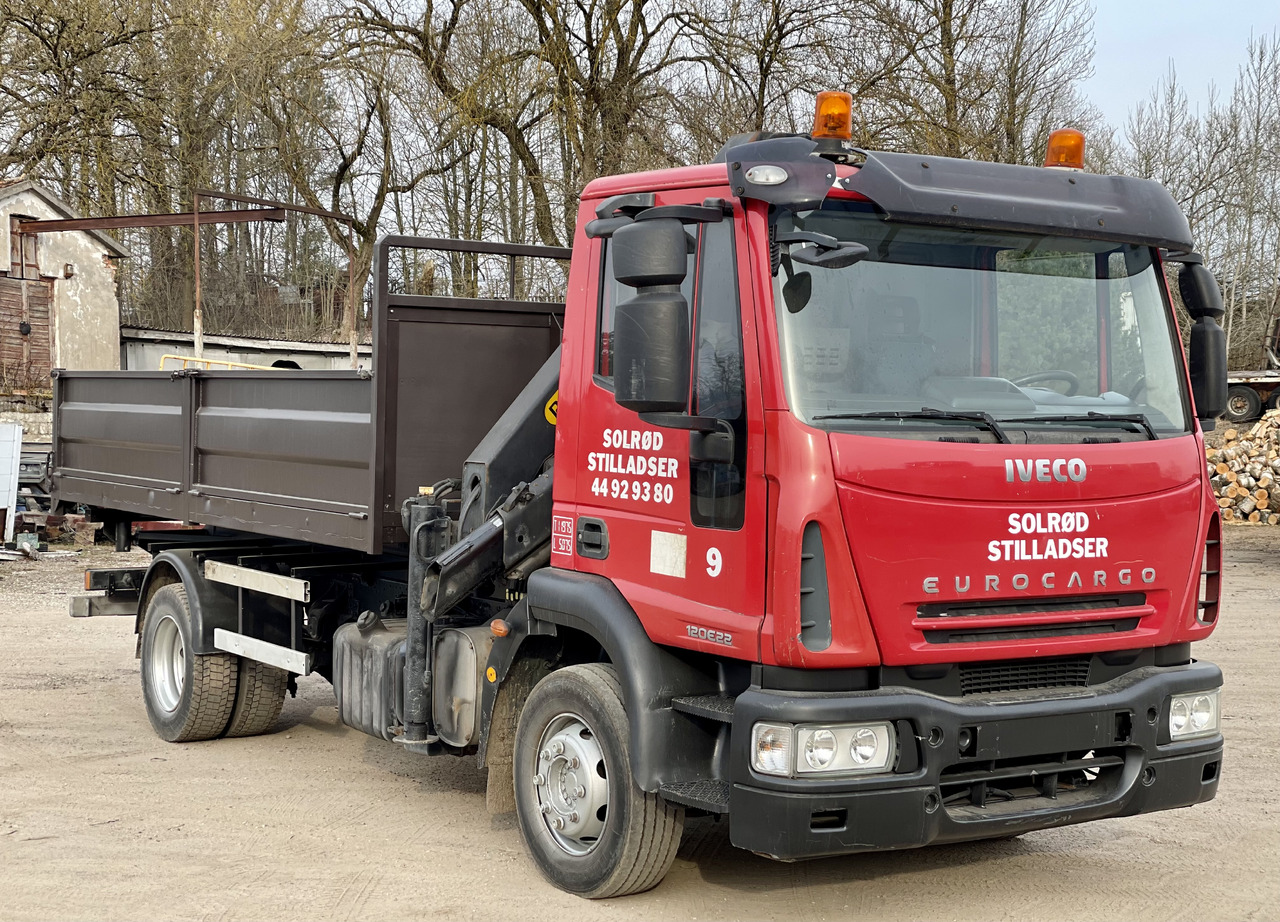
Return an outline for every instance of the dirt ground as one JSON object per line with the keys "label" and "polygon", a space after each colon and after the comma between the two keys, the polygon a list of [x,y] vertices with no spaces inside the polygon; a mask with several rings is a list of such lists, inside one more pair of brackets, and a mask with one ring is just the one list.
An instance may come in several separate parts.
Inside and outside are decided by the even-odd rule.
{"label": "dirt ground", "polygon": [[[257,738],[171,746],[153,735],[142,706],[131,618],[69,619],[66,598],[78,590],[86,561],[0,562],[0,919],[758,919],[1275,919],[1280,917],[1280,751],[1274,674],[1280,657],[1280,528],[1228,528],[1225,602],[1220,629],[1195,652],[1223,666],[1227,751],[1218,799],[1203,807],[1030,834],[1010,841],[786,864],[771,862],[731,848],[720,823],[692,823],[673,869],[658,889],[635,897],[589,904],[545,884],[527,857],[511,817],[491,818],[485,811],[482,778],[471,760],[415,757],[339,724],[329,684],[309,678],[286,704],[276,733]],[[97,566],[129,562],[98,549],[91,558]]]}

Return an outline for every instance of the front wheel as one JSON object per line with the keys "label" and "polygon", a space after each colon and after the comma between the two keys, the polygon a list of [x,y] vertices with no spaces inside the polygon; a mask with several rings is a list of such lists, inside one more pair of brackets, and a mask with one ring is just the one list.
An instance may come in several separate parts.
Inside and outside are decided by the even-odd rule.
{"label": "front wheel", "polygon": [[144,701],[149,718],[157,734],[169,742],[181,742],[212,739],[222,734],[231,716],[236,700],[238,662],[234,655],[223,653],[195,655],[192,644],[192,621],[184,587],[176,583],[163,586],[152,596],[145,613],[141,650],[141,675]]}
{"label": "front wheel", "polygon": [[667,803],[660,795],[643,792],[634,782],[629,759],[629,728],[616,671],[610,665],[588,664],[565,667],[544,678],[531,692],[518,720],[513,761],[515,797],[521,833],[540,871],[557,887],[588,898],[604,898],[641,892],[656,886],[668,871],[678,848],[684,821],[684,809]]}

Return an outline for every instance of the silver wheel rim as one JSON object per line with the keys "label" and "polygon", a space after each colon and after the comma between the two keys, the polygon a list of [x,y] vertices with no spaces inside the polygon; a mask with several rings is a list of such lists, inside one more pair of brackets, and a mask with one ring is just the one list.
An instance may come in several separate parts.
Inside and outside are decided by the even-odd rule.
{"label": "silver wheel rim", "polygon": [[592,730],[579,715],[564,713],[552,719],[541,735],[533,778],[541,819],[549,835],[563,851],[578,858],[595,849],[606,822],[609,800],[609,787],[603,753]]}
{"label": "silver wheel rim", "polygon": [[171,713],[178,708],[185,682],[185,650],[180,629],[172,616],[164,614],[154,633],[151,648],[149,676],[153,698],[164,712]]}

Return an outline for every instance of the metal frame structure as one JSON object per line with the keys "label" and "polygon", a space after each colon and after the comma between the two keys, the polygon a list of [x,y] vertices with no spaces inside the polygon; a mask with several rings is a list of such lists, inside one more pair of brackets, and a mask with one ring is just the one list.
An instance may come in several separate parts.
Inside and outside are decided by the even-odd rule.
{"label": "metal frame structure", "polygon": [[[352,368],[358,367],[359,300],[354,285],[354,219],[347,215],[322,209],[215,190],[201,188],[194,191],[192,211],[163,214],[122,215],[92,218],[28,220],[15,217],[11,219],[11,233],[19,236],[61,232],[156,227],[191,226],[193,233],[194,305],[192,318],[195,357],[203,358],[203,318],[201,284],[201,262],[200,229],[202,225],[246,223],[263,221],[282,222],[290,212],[315,216],[339,222],[347,227],[348,282],[346,315],[349,320],[347,335]],[[226,201],[258,206],[254,208],[208,211],[200,211],[201,198],[208,200]]]}

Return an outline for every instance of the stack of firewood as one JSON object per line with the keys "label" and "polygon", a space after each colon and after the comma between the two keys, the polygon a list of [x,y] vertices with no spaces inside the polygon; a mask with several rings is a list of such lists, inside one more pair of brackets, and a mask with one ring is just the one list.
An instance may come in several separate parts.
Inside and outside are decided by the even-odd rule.
{"label": "stack of firewood", "polygon": [[1206,453],[1211,481],[1224,520],[1280,525],[1280,409],[1267,412],[1249,431],[1226,429],[1223,448],[1206,448]]}

